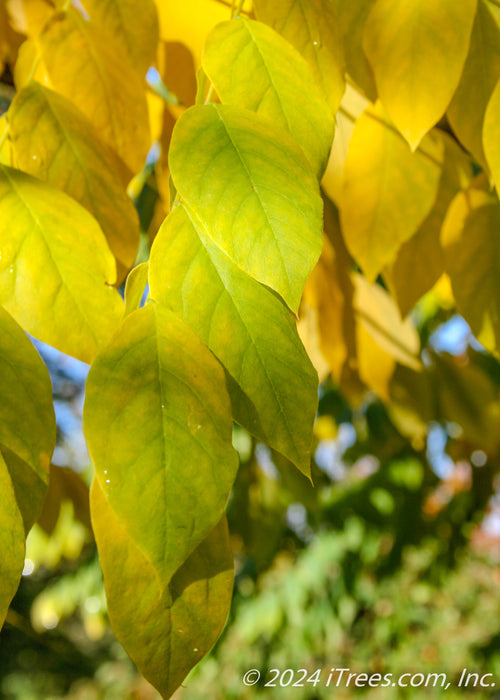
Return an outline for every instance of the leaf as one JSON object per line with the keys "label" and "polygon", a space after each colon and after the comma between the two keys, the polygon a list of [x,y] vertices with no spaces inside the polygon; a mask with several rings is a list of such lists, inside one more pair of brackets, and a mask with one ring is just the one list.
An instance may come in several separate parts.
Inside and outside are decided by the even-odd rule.
{"label": "leaf", "polygon": [[488,102],[500,76],[500,8],[487,0],[478,0],[477,11],[472,32],[469,51],[460,82],[448,109],[447,116],[454,131],[460,140],[482,166],[486,165],[482,141],[483,120]]}
{"label": "leaf", "polygon": [[500,90],[500,79],[494,90],[486,110],[483,131],[483,142],[485,155],[498,193],[500,189]]}
{"label": "leaf", "polygon": [[500,243],[498,235],[500,224],[500,202],[493,200],[489,193],[471,188],[455,197],[450,207],[442,229],[442,242],[445,253],[446,269],[451,279],[453,291],[459,310],[470,325],[473,332],[483,344],[491,350],[497,350],[500,346],[500,281],[498,273],[500,262]]}
{"label": "leaf", "polygon": [[403,321],[391,296],[379,285],[369,285],[361,275],[355,274],[353,279],[355,290],[353,305],[359,323],[368,331],[379,347],[400,363],[417,370],[421,368],[419,357],[420,344],[418,334],[412,322],[408,319]]}
{"label": "leaf", "polygon": [[[320,176],[324,171],[333,140],[334,124],[331,112],[321,92],[315,83],[313,74],[307,63],[298,52],[278,34],[264,24],[250,20],[241,18],[220,24],[208,36],[203,55],[203,67],[224,104],[231,104],[249,109],[273,121],[276,126],[284,128],[294,137],[305,153],[315,173]],[[307,100],[298,99],[300,95],[307,95]],[[245,77],[250,73],[252,77],[250,82]],[[290,80],[291,73],[295,78]]]}
{"label": "leaf", "polygon": [[430,212],[437,195],[443,160],[443,144],[440,138],[433,134],[426,137],[418,151],[412,153],[398,132],[387,122],[379,104],[373,108],[369,108],[356,122],[344,168],[344,181],[340,208],[342,227],[347,246],[370,282],[374,281],[384,266],[393,262],[402,244],[414,235]]}
{"label": "leaf", "polygon": [[322,209],[317,183],[301,150],[290,136],[249,111],[228,106],[211,104],[192,108],[185,112],[176,124],[170,150],[170,165],[172,177],[179,194],[204,225],[209,236],[229,257],[236,265],[256,279],[276,290],[293,310],[297,310],[304,284],[321,251]]}
{"label": "leaf", "polygon": [[148,263],[141,263],[132,269],[127,278],[125,290],[125,315],[128,315],[139,308],[148,282]]}
{"label": "leaf", "polygon": [[155,59],[159,34],[157,10],[154,0],[141,0],[140,8],[135,0],[85,0],[84,4],[91,21],[98,26],[108,37],[110,41],[119,44],[124,54],[130,57],[130,64],[138,73],[142,79]]}
{"label": "leaf", "polygon": [[5,462],[0,451],[0,491],[2,495],[2,506],[0,510],[0,547],[2,554],[0,558],[0,630],[3,625],[11,601],[17,590],[24,566],[25,548],[25,537],[23,521],[17,505],[13,485]]}
{"label": "leaf", "polygon": [[231,444],[232,421],[222,368],[190,328],[166,309],[153,302],[127,316],[110,343],[97,357],[88,375],[84,413],[84,429],[97,477],[111,507],[129,534],[163,579],[168,581],[223,515],[239,461]]}
{"label": "leaf", "polygon": [[333,113],[337,110],[345,88],[344,69],[344,59],[337,17],[333,3],[328,0],[281,0],[277,3],[273,0],[254,0],[254,9],[257,19],[269,25],[291,43],[304,57],[309,63],[314,73],[317,83],[321,86]]}
{"label": "leaf", "polygon": [[[284,455],[309,477],[312,430],[318,402],[318,378],[299,340],[293,319],[287,309],[273,293],[243,273],[209,240],[199,222],[192,221],[182,206],[178,206],[170,214],[155,240],[151,253],[150,266],[151,296],[167,306],[193,328],[221,362],[234,380],[228,384],[235,419],[255,436]],[[300,415],[295,411],[298,403],[301,407]]]}
{"label": "leaf", "polygon": [[342,31],[347,72],[358,84],[370,101],[374,102],[377,96],[374,75],[363,49],[363,40],[366,20],[376,0],[350,0],[346,2],[342,0],[333,0],[337,12],[339,24]]}
{"label": "leaf", "polygon": [[115,264],[101,230],[91,215],[65,194],[20,171],[0,165],[0,302],[30,334],[86,362],[91,362],[99,347],[107,341],[121,317],[123,306],[118,292],[110,286],[115,280]]}
{"label": "leaf", "polygon": [[444,271],[445,264],[440,239],[441,230],[448,208],[456,193],[467,186],[472,178],[472,163],[456,143],[443,132],[440,136],[445,146],[445,157],[436,200],[430,212],[417,231],[400,249],[394,262],[384,273],[384,278],[397,302],[402,315],[406,316],[423,294],[432,288]]}
{"label": "leaf", "polygon": [[49,486],[42,510],[36,522],[48,535],[52,535],[58,523],[62,505],[66,502],[71,502],[75,519],[81,523],[91,532],[91,527],[89,507],[89,488],[80,474],[68,468],[51,465],[50,470]]}
{"label": "leaf", "polygon": [[142,169],[150,144],[147,105],[143,82],[136,72],[128,68],[129,64],[126,54],[122,54],[94,24],[85,20],[75,11],[55,14],[36,38],[36,49],[41,58],[52,87],[68,99],[85,114],[99,132],[103,140],[115,149],[118,154],[134,173]]}
{"label": "leaf", "polygon": [[10,475],[19,509],[22,514],[27,534],[41,509],[47,488],[50,459],[55,446],[56,426],[52,398],[52,387],[48,372],[42,360],[24,332],[4,309],[0,306],[0,452]]}
{"label": "leaf", "polygon": [[414,150],[423,137],[445,112],[459,82],[466,58],[478,0],[439,0],[377,0],[366,21],[364,40],[364,48],[375,75],[377,88],[381,101],[395,125]]}
{"label": "leaf", "polygon": [[190,0],[190,2],[168,2],[164,0],[156,0],[160,23],[160,37],[167,42],[178,42],[184,44],[192,53],[196,69],[200,68],[202,52],[206,38],[212,28],[220,22],[226,21],[230,15],[229,8],[216,0]]}
{"label": "leaf", "polygon": [[139,241],[139,223],[136,210],[125,189],[131,177],[130,172],[112,150],[102,143],[97,132],[76,108],[65,98],[35,82],[31,82],[17,94],[9,111],[10,136],[19,168],[61,189],[78,201],[95,217],[102,227],[112,251],[121,265],[121,277],[133,265]]}
{"label": "leaf", "polygon": [[148,560],[129,537],[111,508],[95,478],[91,490],[92,521],[104,577],[109,617],[114,633],[141,672],[159,691],[164,699],[170,697],[189,671],[210,649],[218,638],[229,612],[233,585],[233,560],[229,543],[227,524],[224,518],[190,556],[170,581],[160,578]]}

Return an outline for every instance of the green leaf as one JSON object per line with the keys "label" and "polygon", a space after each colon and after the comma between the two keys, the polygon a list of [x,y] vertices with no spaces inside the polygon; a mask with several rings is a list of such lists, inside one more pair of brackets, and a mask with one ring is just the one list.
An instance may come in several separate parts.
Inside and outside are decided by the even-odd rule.
{"label": "green leaf", "polygon": [[164,699],[170,697],[190,670],[209,650],[218,638],[229,612],[233,585],[233,562],[225,517],[208,535],[169,581],[160,576],[130,538],[111,508],[95,478],[91,490],[92,521],[104,577],[109,617],[114,633],[141,672],[159,691]]}
{"label": "green leaf", "polygon": [[[242,272],[211,242],[199,222],[193,222],[181,205],[172,211],[156,238],[151,251],[150,268],[150,295],[170,308],[198,333],[229,373],[234,381],[228,384],[235,419],[252,433],[292,461],[306,476],[310,477],[310,453],[313,424],[317,408],[318,378],[299,339],[291,314],[277,296]],[[300,414],[296,412],[297,404],[301,406]]]}
{"label": "green leaf", "polygon": [[19,168],[59,188],[78,201],[97,219],[105,234],[112,251],[121,265],[121,276],[133,265],[139,241],[139,222],[136,210],[126,192],[126,186],[131,178],[130,172],[112,150],[101,141],[96,130],[74,106],[65,98],[35,82],[31,82],[17,94],[9,111],[10,136]]}
{"label": "green leaf", "polygon": [[393,264],[384,271],[384,278],[397,302],[401,313],[406,316],[423,294],[427,292],[436,282],[444,271],[445,265],[440,239],[441,230],[449,205],[459,190],[467,187],[473,175],[472,163],[456,142],[443,133],[439,135],[445,147],[445,157],[436,200],[430,212],[417,231],[400,249]]}
{"label": "green leaf", "polygon": [[294,140],[282,130],[278,131],[265,120],[249,111],[228,106],[211,104],[190,109],[183,114],[175,127],[170,150],[170,166],[173,180],[179,194],[202,222],[213,242],[223,250],[235,264],[253,277],[280,293],[292,310],[297,310],[304,284],[320,254],[322,241],[322,205],[317,182],[303,153]]}
{"label": "green leaf", "polygon": [[499,80],[489,101],[485,115],[483,131],[483,142],[485,155],[498,193],[500,190],[500,80]]}
{"label": "green leaf", "polygon": [[99,347],[107,341],[119,321],[124,310],[118,291],[110,286],[115,280],[115,262],[97,223],[89,213],[65,194],[20,171],[0,165],[0,302],[30,334],[86,362],[91,362]]}
{"label": "green leaf", "polygon": [[254,0],[254,9],[257,19],[269,25],[291,43],[304,57],[309,63],[315,75],[317,83],[321,86],[333,113],[336,112],[345,88],[343,47],[334,4],[328,0],[279,0]]}
{"label": "green leaf", "polygon": [[101,31],[105,32],[111,41],[119,44],[124,54],[130,57],[130,66],[137,70],[138,74],[143,78],[149,67],[155,62],[159,30],[156,6],[154,0],[141,0],[139,8],[136,0],[85,0],[85,8],[92,22],[98,25]]}
{"label": "green leaf", "polygon": [[108,346],[98,355],[88,376],[84,414],[84,429],[97,476],[110,505],[129,534],[163,579],[169,580],[195,548],[222,517],[238,465],[237,456],[231,445],[232,423],[223,370],[210,352],[189,327],[170,312],[156,303],[152,302],[127,316]]}
{"label": "green leaf", "polygon": [[471,36],[469,52],[458,88],[449,107],[447,115],[453,130],[464,145],[484,167],[486,163],[482,141],[483,123],[486,107],[500,75],[500,7],[487,0],[478,0],[477,12]]}
{"label": "green leaf", "polygon": [[477,4],[477,0],[439,0],[377,0],[367,20],[365,27],[364,48],[374,72],[379,96],[392,121],[414,150],[423,137],[445,112],[459,82],[466,58]]}
{"label": "green leaf", "polygon": [[118,154],[134,173],[139,172],[143,166],[150,144],[148,113],[143,82],[134,69],[129,69],[129,61],[126,54],[119,51],[119,47],[108,40],[95,24],[87,21],[72,8],[64,13],[56,13],[47,23],[36,39],[36,49],[41,58],[52,87],[67,98],[84,113],[98,130],[103,140],[114,148]]}
{"label": "green leaf", "polygon": [[402,244],[414,235],[430,211],[437,195],[441,174],[444,147],[441,139],[433,134],[426,137],[420,149],[413,153],[398,132],[391,126],[379,104],[366,111],[356,122],[344,168],[344,179],[340,205],[342,228],[347,246],[362,268],[369,281],[374,281],[384,266],[393,262]]}
{"label": "green leaf", "polygon": [[[218,25],[207,38],[203,56],[203,68],[214,85],[221,102],[247,108],[273,121],[276,126],[284,128],[294,137],[305,153],[315,173],[320,177],[326,166],[333,139],[334,123],[330,109],[314,80],[314,76],[308,64],[294,48],[278,34],[264,24],[250,20],[241,18]],[[307,99],[299,99],[307,94]],[[250,74],[251,80],[245,78]],[[290,80],[291,73],[295,79]]]}
{"label": "green leaf", "polygon": [[500,262],[500,242],[498,234],[500,226],[500,203],[494,201],[489,193],[472,188],[456,196],[449,209],[442,231],[442,241],[445,252],[446,269],[450,277],[454,294],[459,310],[470,325],[473,332],[484,345],[493,351],[500,349],[500,278],[498,274]]}
{"label": "green leaf", "polygon": [[125,315],[128,315],[139,308],[148,280],[148,264],[147,262],[141,263],[132,269],[127,278],[125,289]]}
{"label": "green leaf", "polygon": [[47,489],[50,459],[55,446],[56,436],[56,425],[52,399],[52,387],[48,372],[42,360],[24,332],[4,309],[0,306],[0,453],[9,472],[15,495],[24,523],[26,535],[41,510]]}
{"label": "green leaf", "polygon": [[2,553],[0,560],[0,630],[3,625],[11,601],[17,590],[24,566],[25,548],[25,534],[23,520],[18,508],[12,483],[7,467],[0,452],[0,492],[2,496],[2,506],[0,510],[0,549]]}

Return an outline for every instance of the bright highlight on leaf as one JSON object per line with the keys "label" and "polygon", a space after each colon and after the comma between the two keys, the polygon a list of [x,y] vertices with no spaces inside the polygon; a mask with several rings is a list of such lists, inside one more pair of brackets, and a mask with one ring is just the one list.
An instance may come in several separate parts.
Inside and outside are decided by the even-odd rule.
{"label": "bright highlight on leaf", "polygon": [[223,250],[238,267],[279,293],[293,311],[297,310],[304,284],[321,251],[322,205],[317,182],[302,151],[293,139],[250,111],[222,105],[207,105],[189,109],[179,120],[174,131],[170,152],[171,173],[179,194],[202,223],[213,242]]}
{"label": "bright highlight on leaf", "polygon": [[188,326],[160,305],[153,302],[126,317],[118,333],[96,359],[88,377],[84,415],[85,433],[99,482],[114,512],[136,544],[163,579],[167,582],[222,517],[238,465],[237,455],[231,444],[232,419],[223,371],[210,352]]}
{"label": "bright highlight on leaf", "polygon": [[422,138],[441,117],[447,108],[459,81],[466,58],[478,0],[400,0],[377,0],[365,25],[364,48],[374,72],[379,96],[393,122],[414,150]]}
{"label": "bright highlight on leaf", "polygon": [[30,334],[85,362],[91,362],[98,350],[110,337],[121,317],[123,306],[119,293],[111,286],[116,278],[115,263],[101,230],[91,215],[73,200],[58,190],[20,171],[0,165],[0,205],[2,209],[0,224],[0,302]]}
{"label": "bright highlight on leaf", "polygon": [[[208,37],[203,55],[203,66],[223,103],[245,107],[271,120],[276,126],[283,127],[294,137],[305,153],[313,169],[320,177],[324,170],[332,144],[334,125],[332,114],[324,97],[314,81],[314,76],[307,63],[297,51],[277,33],[259,22],[240,18],[217,26]],[[308,98],[305,105],[296,98],[299,93],[307,94]],[[241,78],[249,72],[253,75],[250,82]],[[290,80],[291,73],[295,79]]]}
{"label": "bright highlight on leaf", "polygon": [[[195,330],[216,356],[234,380],[228,384],[235,419],[253,434],[292,461],[306,476],[310,476],[310,452],[313,423],[317,408],[317,376],[301,344],[290,312],[274,294],[238,269],[209,239],[198,222],[196,227],[182,206],[178,206],[170,215],[155,240],[150,259],[150,295],[167,306]],[[302,408],[299,415],[294,410],[298,402]]]}
{"label": "bright highlight on leaf", "polygon": [[383,267],[394,260],[401,245],[415,233],[430,211],[437,195],[441,173],[444,147],[441,139],[434,135],[428,136],[418,151],[413,154],[398,132],[389,124],[382,108],[378,105],[369,109],[357,120],[344,167],[344,179],[340,205],[342,228],[347,246],[354,257],[359,263],[369,281],[374,281]]}
{"label": "bright highlight on leaf", "polygon": [[61,189],[82,204],[97,220],[105,233],[110,247],[120,264],[121,276],[133,265],[139,241],[139,223],[137,213],[130,198],[126,195],[126,187],[131,177],[130,171],[108,146],[100,141],[98,133],[79,111],[65,98],[35,82],[31,82],[17,94],[9,112],[10,137],[18,166],[23,170]]}
{"label": "bright highlight on leaf", "polygon": [[111,508],[98,482],[95,478],[91,490],[91,507],[93,528],[95,533],[105,585],[108,611],[114,632],[143,675],[167,698],[175,691],[189,671],[212,647],[220,633],[228,615],[232,596],[233,582],[233,557],[230,547],[225,517],[202,542],[170,580],[162,578],[130,537]]}

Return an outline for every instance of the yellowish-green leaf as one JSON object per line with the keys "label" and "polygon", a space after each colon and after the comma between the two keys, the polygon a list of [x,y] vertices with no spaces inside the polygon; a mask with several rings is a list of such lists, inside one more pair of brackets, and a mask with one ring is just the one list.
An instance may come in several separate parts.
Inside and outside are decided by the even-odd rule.
{"label": "yellowish-green leaf", "polygon": [[85,433],[99,482],[120,522],[163,579],[167,582],[222,517],[238,465],[238,458],[231,445],[232,419],[223,370],[208,349],[186,324],[156,302],[151,303],[127,316],[110,343],[97,357],[88,376],[84,414]]}
{"label": "yellowish-green leaf", "polygon": [[369,281],[374,281],[380,271],[394,260],[402,244],[416,232],[429,213],[436,198],[441,175],[444,147],[441,139],[433,134],[426,137],[419,150],[413,154],[404,140],[387,119],[379,104],[368,110],[357,120],[344,167],[344,183],[340,208],[342,227],[347,246],[362,268]]}
{"label": "yellowish-green leaf", "polygon": [[329,0],[271,0],[254,0],[254,10],[258,19],[272,27],[295,47],[309,63],[315,75],[317,83],[321,86],[333,113],[337,110],[345,88],[343,47],[335,5]]}
{"label": "yellowish-green leaf", "polygon": [[139,223],[137,213],[125,189],[131,177],[130,171],[108,146],[101,141],[96,130],[74,106],[65,98],[35,82],[31,82],[18,93],[9,111],[10,136],[19,168],[61,189],[82,204],[99,221],[111,249],[120,264],[120,279],[133,264],[139,241]]}
{"label": "yellowish-green leaf", "polygon": [[442,133],[445,150],[444,162],[436,200],[430,212],[415,234],[401,247],[394,262],[384,273],[384,277],[397,303],[402,314],[406,316],[423,294],[433,287],[444,271],[444,257],[440,240],[441,229],[450,203],[458,191],[467,187],[473,176],[472,162],[453,139]]}
{"label": "yellowish-green leaf", "polygon": [[30,334],[86,362],[91,362],[97,351],[109,338],[122,315],[123,305],[117,290],[111,287],[116,277],[115,262],[97,222],[86,210],[65,194],[23,172],[0,165],[0,302]]}
{"label": "yellowish-green leaf", "polygon": [[0,451],[0,492],[2,496],[2,506],[0,510],[0,547],[2,554],[0,558],[0,630],[3,625],[11,601],[18,587],[24,565],[25,547],[25,534],[23,520],[18,508],[12,483],[6,464]]}
{"label": "yellowish-green leaf", "polygon": [[233,559],[229,543],[227,524],[224,518],[190,556],[169,582],[159,576],[149,561],[131,539],[111,508],[95,478],[91,490],[91,507],[93,527],[99,552],[100,563],[103,571],[109,617],[114,633],[141,672],[159,691],[163,698],[169,698],[190,670],[209,650],[218,638],[229,612],[233,585]]}
{"label": "yellowish-green leaf", "polygon": [[500,190],[500,79],[494,90],[488,105],[485,115],[483,131],[483,142],[485,155],[498,193]]}
{"label": "yellowish-green leaf", "polygon": [[391,119],[414,150],[422,138],[441,117],[446,110],[459,82],[467,55],[473,23],[476,11],[477,0],[399,0],[377,0],[369,15],[365,27],[364,48],[374,72],[379,96]]}
{"label": "yellowish-green leaf", "polygon": [[[318,176],[323,173],[332,144],[334,124],[330,109],[314,79],[311,69],[296,49],[273,30],[262,23],[241,18],[218,25],[209,36],[203,54],[203,66],[223,103],[245,107],[270,119],[277,126],[286,129],[300,145]],[[298,99],[299,95],[308,96],[305,100]],[[251,74],[251,81],[246,78]]]}
{"label": "yellowish-green leaf", "polygon": [[125,315],[128,315],[139,308],[148,282],[148,263],[145,262],[138,265],[132,269],[127,278],[125,289]]}
{"label": "yellowish-green leaf", "polygon": [[154,0],[141,0],[140,5],[134,0],[84,0],[83,4],[92,22],[96,24],[108,37],[110,41],[119,44],[124,54],[130,57],[130,63],[138,72],[140,76],[144,77],[148,69],[154,63],[159,34],[157,9]]}
{"label": "yellowish-green leaf", "polygon": [[[177,206],[170,215],[156,238],[151,252],[150,269],[151,296],[169,307],[196,331],[231,375],[233,382],[228,383],[235,419],[256,436],[284,455],[309,477],[312,430],[317,407],[318,379],[301,344],[290,312],[274,294],[241,271],[209,240],[199,222],[193,222],[182,206]],[[300,413],[296,412],[296,405],[301,405]]]}
{"label": "yellowish-green leaf", "polygon": [[47,487],[50,459],[55,446],[56,426],[52,398],[52,387],[48,372],[43,362],[24,332],[5,310],[0,306],[0,448],[14,488],[16,499],[24,521],[26,532],[30,529],[42,506]]}
{"label": "yellowish-green leaf", "polygon": [[128,58],[92,23],[85,20],[75,10],[53,15],[36,39],[36,47],[53,88],[66,97],[85,114],[98,130],[103,140],[112,146],[133,172],[139,172],[143,166],[150,144],[148,114],[144,84],[136,71],[130,68]]}
{"label": "yellowish-green leaf", "polygon": [[469,52],[459,85],[448,110],[448,117],[453,130],[464,145],[484,167],[486,164],[482,141],[483,120],[488,102],[500,76],[500,7],[487,0],[478,0],[477,11],[471,37]]}
{"label": "yellowish-green leaf", "polygon": [[470,189],[457,195],[451,205],[442,228],[442,242],[445,253],[446,268],[451,280],[454,294],[459,310],[470,325],[473,332],[484,345],[494,351],[500,347],[500,278],[498,273],[500,262],[500,241],[498,233],[500,228],[500,205],[488,192],[476,189]]}
{"label": "yellowish-green leaf", "polygon": [[173,180],[179,194],[202,223],[213,242],[221,248],[238,267],[279,293],[293,311],[297,310],[304,284],[320,254],[322,242],[322,205],[317,182],[303,153],[292,137],[252,112],[230,106],[212,104],[193,108],[184,113],[175,127],[170,150],[170,165]]}

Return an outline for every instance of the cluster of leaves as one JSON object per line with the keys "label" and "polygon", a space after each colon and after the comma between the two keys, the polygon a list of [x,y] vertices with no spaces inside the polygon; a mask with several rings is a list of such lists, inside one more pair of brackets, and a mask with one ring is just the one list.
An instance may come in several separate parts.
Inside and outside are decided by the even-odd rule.
{"label": "cluster of leaves", "polygon": [[[24,565],[24,539],[44,504],[55,440],[55,423],[48,373],[25,333],[90,364],[84,411],[85,433],[95,470],[89,501],[113,631],[144,675],[168,698],[193,666],[213,646],[227,617],[233,586],[233,561],[225,512],[240,463],[232,442],[233,420],[309,479],[319,378],[329,375],[354,404],[370,389],[385,400],[394,423],[418,450],[430,421],[454,423],[463,431],[461,459],[480,447],[494,468],[498,450],[499,390],[473,358],[461,366],[450,358],[420,353],[420,338],[409,312],[430,288],[450,310],[455,304],[485,348],[496,354],[500,328],[497,235],[500,205],[491,184],[500,180],[500,10],[495,0],[419,0],[258,0],[226,6],[213,0],[182,3],[124,0],[7,0],[0,5],[0,54],[7,82],[12,76],[16,94],[0,123],[0,476],[5,497],[1,513],[0,618],[3,622]],[[481,493],[482,506],[491,490],[491,468]],[[196,31],[188,23],[196,12],[201,20]],[[154,175],[153,208],[146,206]],[[140,305],[148,284],[148,303]]]}

